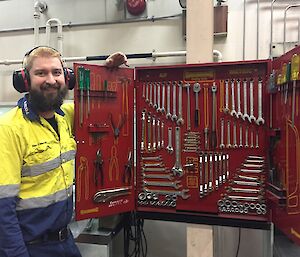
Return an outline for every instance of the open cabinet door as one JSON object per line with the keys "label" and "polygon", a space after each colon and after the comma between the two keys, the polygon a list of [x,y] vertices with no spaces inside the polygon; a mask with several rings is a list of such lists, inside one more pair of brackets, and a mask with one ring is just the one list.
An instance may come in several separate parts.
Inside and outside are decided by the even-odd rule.
{"label": "open cabinet door", "polygon": [[298,244],[300,244],[300,151],[300,135],[299,92],[300,88],[299,73],[300,47],[297,47],[279,58],[273,61],[273,71],[272,76],[274,79],[272,94],[272,102],[273,116],[274,123],[271,129],[271,138],[270,163],[271,177],[268,189],[268,193],[270,201],[270,205],[272,212],[272,220],[275,226],[285,233],[288,237]]}
{"label": "open cabinet door", "polygon": [[124,68],[112,71],[103,66],[95,65],[80,64],[76,63],[74,67],[77,82],[74,93],[75,109],[75,135],[77,144],[76,167],[76,219],[78,220],[116,214],[133,210],[135,205],[134,189],[133,184],[133,122],[133,97],[134,93],[133,70]]}

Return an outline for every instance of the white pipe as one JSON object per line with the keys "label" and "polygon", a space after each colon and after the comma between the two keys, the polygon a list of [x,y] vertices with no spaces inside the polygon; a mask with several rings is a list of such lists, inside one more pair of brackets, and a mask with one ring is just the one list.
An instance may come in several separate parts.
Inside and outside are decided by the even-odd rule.
{"label": "white pipe", "polygon": [[49,19],[46,23],[46,37],[47,45],[50,46],[51,27],[51,24],[56,24],[57,28],[57,40],[58,44],[57,49],[62,55],[63,53],[63,38],[62,27],[62,23],[59,19],[55,18],[51,18],[53,19]]}
{"label": "white pipe", "polygon": [[39,26],[40,14],[46,10],[47,8],[47,4],[43,2],[39,1],[36,1],[34,4],[34,15],[33,13],[34,21],[34,46],[38,46],[39,44]]}
{"label": "white pipe", "polygon": [[287,11],[291,8],[300,7],[300,4],[294,4],[290,5],[285,8],[284,15],[284,28],[283,35],[284,33],[283,37],[284,35],[283,46],[283,52],[285,55],[286,51],[286,17]]}
{"label": "white pipe", "polygon": [[260,22],[260,2],[261,1],[257,0],[257,37],[256,52],[256,59],[259,59],[259,38]]}
{"label": "white pipe", "polygon": [[271,21],[270,36],[270,49],[269,56],[271,60],[273,57],[272,51],[273,45],[273,17],[274,7],[274,3],[278,0],[272,0],[271,5]]}
{"label": "white pipe", "polygon": [[[158,53],[153,52],[152,55],[153,58],[164,57],[187,56],[186,55],[186,51],[174,51],[170,52],[156,52]],[[84,56],[86,57],[65,57],[64,56],[63,61],[66,62],[87,61],[88,57]],[[18,64],[22,64],[23,60],[0,60],[0,65],[7,65]],[[217,50],[213,50],[213,55],[218,58],[217,59],[218,62],[221,62],[223,57],[221,52]]]}

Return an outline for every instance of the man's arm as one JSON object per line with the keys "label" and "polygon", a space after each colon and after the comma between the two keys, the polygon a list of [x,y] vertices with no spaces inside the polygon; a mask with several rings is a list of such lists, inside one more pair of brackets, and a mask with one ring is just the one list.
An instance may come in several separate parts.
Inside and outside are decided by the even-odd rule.
{"label": "man's arm", "polygon": [[0,125],[0,143],[1,147],[0,162],[1,163],[0,168],[0,256],[3,257],[30,257],[29,256],[23,237],[20,227],[17,215],[16,208],[21,177],[20,173],[22,164],[21,157],[20,142],[17,136],[12,131],[10,127],[5,125]]}
{"label": "man's arm", "polygon": [[105,64],[108,68],[115,68],[123,64],[127,65],[127,58],[125,54],[121,52],[117,52],[112,54],[106,59]]}

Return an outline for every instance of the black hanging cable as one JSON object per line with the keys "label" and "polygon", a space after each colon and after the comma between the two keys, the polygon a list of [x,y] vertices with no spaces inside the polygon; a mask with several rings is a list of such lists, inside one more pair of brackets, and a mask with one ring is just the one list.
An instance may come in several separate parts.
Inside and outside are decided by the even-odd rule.
{"label": "black hanging cable", "polygon": [[240,246],[241,236],[241,227],[239,227],[238,240],[237,248],[235,257],[238,257],[239,253]]}

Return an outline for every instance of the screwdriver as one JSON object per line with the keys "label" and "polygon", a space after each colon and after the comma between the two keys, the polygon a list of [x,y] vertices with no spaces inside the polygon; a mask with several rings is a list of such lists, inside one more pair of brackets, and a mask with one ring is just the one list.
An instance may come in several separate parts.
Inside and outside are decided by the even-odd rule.
{"label": "screwdriver", "polygon": [[80,92],[80,108],[79,112],[80,126],[82,126],[83,122],[83,99],[84,83],[84,76],[85,70],[84,72],[84,67],[80,66],[81,67],[78,67],[79,86]]}
{"label": "screwdriver", "polygon": [[296,91],[296,81],[298,80],[299,72],[300,56],[296,54],[294,54],[292,58],[291,65],[291,80],[293,81],[292,98],[292,126],[294,127],[295,109],[295,101],[296,95],[295,97]]}
{"label": "screwdriver", "polygon": [[85,69],[85,89],[87,92],[87,111],[89,117],[90,114],[90,71],[89,69]]}

